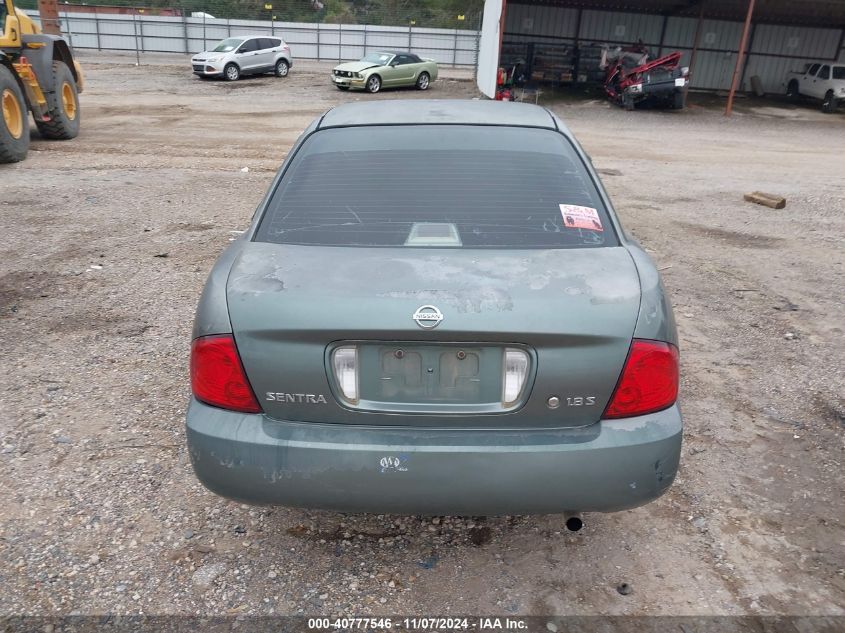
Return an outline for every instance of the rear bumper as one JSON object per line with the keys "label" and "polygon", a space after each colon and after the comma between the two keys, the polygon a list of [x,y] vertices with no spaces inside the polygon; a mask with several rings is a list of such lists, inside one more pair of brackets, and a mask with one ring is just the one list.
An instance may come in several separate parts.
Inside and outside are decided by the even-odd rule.
{"label": "rear bumper", "polygon": [[606,421],[581,429],[510,431],[383,428],[277,421],[261,415],[239,414],[210,407],[192,399],[187,415],[187,438],[193,467],[200,481],[216,494],[250,503],[319,508],[356,512],[469,515],[540,514],[573,511],[611,512],[643,505],[663,494],[675,478],[681,450],[682,419],[677,405],[661,412],[633,419]]}

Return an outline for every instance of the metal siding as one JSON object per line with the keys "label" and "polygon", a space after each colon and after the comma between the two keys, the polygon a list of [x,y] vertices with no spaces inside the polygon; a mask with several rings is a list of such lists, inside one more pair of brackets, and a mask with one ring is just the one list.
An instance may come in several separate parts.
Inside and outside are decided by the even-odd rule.
{"label": "metal siding", "polygon": [[522,14],[524,13],[525,5],[513,4],[515,5],[509,5],[506,10],[504,31],[509,33],[518,32],[517,24],[520,24]]}
{"label": "metal siding", "polygon": [[[61,11],[60,17],[72,45],[78,48],[98,48],[97,32],[99,32],[99,48],[110,50],[135,51],[160,52],[195,53],[205,50],[227,37],[242,35],[275,35],[282,38],[290,45],[294,59],[358,59],[365,53],[365,30],[367,52],[380,48],[408,49],[410,35],[411,51],[444,64],[475,65],[478,32],[469,30],[415,28],[401,27],[385,27],[370,25],[348,25],[238,20],[121,14],[67,13]],[[37,11],[27,12],[37,20]]]}
{"label": "metal siding", "polygon": [[689,18],[669,17],[664,40],[664,48],[672,48],[687,47],[691,46],[694,40],[697,20],[693,18]]}
{"label": "metal siding", "polygon": [[[755,75],[760,77],[763,89],[771,94],[785,92],[785,79],[789,71],[802,68],[804,64],[816,60],[829,59],[835,56],[841,30],[803,27],[766,25],[755,25],[753,40],[741,90],[750,90],[750,78]],[[695,88],[729,90],[741,33],[742,24],[723,21],[705,20],[702,25],[700,48],[692,75],[691,87]],[[664,51],[685,48],[682,63],[689,65],[690,47],[694,40],[696,18],[670,18],[665,39]],[[730,53],[711,51],[706,49],[728,49]],[[796,38],[794,47],[788,48],[791,38]],[[708,39],[706,33],[714,33]]]}
{"label": "metal siding", "polygon": [[[704,20],[702,24],[695,68],[692,69],[690,87],[694,89],[729,90],[743,24],[717,20]],[[679,49],[683,54],[681,65],[689,65],[698,20],[694,18],[682,18],[674,17],[669,19],[664,45],[664,54]]]}
{"label": "metal siding", "polygon": [[769,25],[758,25],[755,30],[752,52],[807,57],[816,57],[820,59],[830,59],[835,57],[841,31],[837,29],[824,29],[804,27]]}
{"label": "metal siding", "polygon": [[506,26],[505,31],[509,39],[513,39],[511,35],[543,36],[568,39],[574,39],[577,22],[577,10],[569,8],[515,4],[508,6],[506,17]]}
{"label": "metal siding", "polygon": [[703,22],[699,47],[703,48],[735,51],[738,49],[742,34],[743,24],[739,22],[730,22],[719,20],[704,20]]}
{"label": "metal siding", "polygon": [[729,90],[733,72],[736,62],[736,52],[712,52],[699,50],[696,57],[696,67],[692,73],[691,87],[695,88],[719,90]]}
{"label": "metal siding", "polygon": [[[779,93],[785,90],[785,77],[789,71],[803,67],[805,60],[838,58],[845,61],[845,50],[836,51],[842,30],[791,26],[761,25],[755,26],[751,49],[741,89],[750,89],[750,77],[758,75],[766,92]],[[705,19],[702,24],[696,67],[692,72],[691,88],[729,90],[743,27],[741,22]],[[583,10],[578,38],[581,42],[632,43],[641,39],[656,52],[664,19],[661,15],[591,10]],[[575,27],[577,23],[577,10],[548,6],[514,4],[508,6],[507,29],[509,41],[535,41],[544,36],[575,40]],[[677,49],[683,53],[681,64],[689,65],[697,22],[697,18],[671,17],[667,21],[663,49],[664,54]],[[624,26],[624,34],[618,34],[617,26]]]}
{"label": "metal siding", "polygon": [[581,26],[579,39],[583,41],[590,41],[624,43],[634,43],[641,39],[647,44],[658,45],[664,17],[658,15],[586,10],[582,14]]}
{"label": "metal siding", "polygon": [[[718,20],[710,20],[704,19],[702,25],[699,48],[709,49],[730,50],[736,51],[739,45],[743,24]],[[694,41],[697,22],[697,18],[669,17],[664,40],[664,48],[691,48]]]}

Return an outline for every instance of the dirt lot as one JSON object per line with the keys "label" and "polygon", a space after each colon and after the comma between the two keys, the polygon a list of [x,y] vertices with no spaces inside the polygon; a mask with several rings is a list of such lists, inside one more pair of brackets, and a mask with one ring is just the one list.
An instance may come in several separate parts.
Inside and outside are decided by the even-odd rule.
{"label": "dirt lot", "polygon": [[[681,475],[667,495],[648,507],[612,515],[589,515],[580,534],[565,533],[560,517],[442,518],[349,515],[279,508],[250,508],[215,497],[197,484],[186,456],[182,418],[188,397],[187,354],[193,311],[208,269],[236,230],[243,229],[289,147],[313,116],[337,104],[363,98],[418,98],[414,90],[366,96],[336,92],[317,67],[295,68],[288,79],[257,78],[233,84],[195,80],[179,66],[89,63],[82,135],[73,142],[35,142],[27,162],[0,168],[2,366],[0,444],[0,613],[223,613],[772,614],[845,614],[845,442],[845,192],[845,112],[824,116],[814,108],[743,104],[730,121],[713,108],[627,113],[601,102],[563,101],[549,104],[568,122],[600,168],[623,221],[657,260],[676,309],[682,345],[685,440]],[[743,202],[742,193],[758,189],[786,195],[788,207],[777,211]],[[467,98],[476,95],[470,82],[443,80],[426,97]],[[634,590],[626,596],[616,590],[623,581]]]}

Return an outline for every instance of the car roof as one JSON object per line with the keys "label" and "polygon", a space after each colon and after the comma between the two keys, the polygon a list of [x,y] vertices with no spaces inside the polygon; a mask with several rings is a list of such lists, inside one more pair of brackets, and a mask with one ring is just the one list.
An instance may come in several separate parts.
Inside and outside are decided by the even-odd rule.
{"label": "car roof", "polygon": [[319,122],[317,129],[356,126],[430,124],[452,124],[537,127],[561,131],[568,135],[568,131],[560,126],[548,110],[536,105],[523,103],[483,100],[436,100],[408,99],[350,103],[339,106],[327,112]]}

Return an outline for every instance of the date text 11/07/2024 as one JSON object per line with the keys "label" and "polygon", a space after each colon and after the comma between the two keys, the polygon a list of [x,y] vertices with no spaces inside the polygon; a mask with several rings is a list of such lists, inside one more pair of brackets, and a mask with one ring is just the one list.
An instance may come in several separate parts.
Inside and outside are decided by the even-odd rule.
{"label": "date text 11/07/2024", "polygon": [[526,619],[509,617],[377,617],[319,618],[308,618],[307,626],[309,630],[345,630],[385,630],[398,629],[406,631],[440,631],[444,630],[465,631],[494,631],[501,630],[524,631],[529,628]]}

